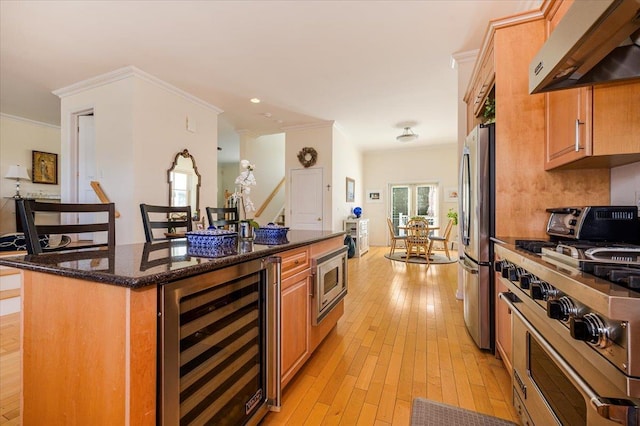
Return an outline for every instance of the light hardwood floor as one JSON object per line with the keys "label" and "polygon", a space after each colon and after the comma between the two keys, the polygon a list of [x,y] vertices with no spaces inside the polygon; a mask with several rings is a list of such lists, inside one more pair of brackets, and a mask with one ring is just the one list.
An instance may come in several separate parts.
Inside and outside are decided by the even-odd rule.
{"label": "light hardwood floor", "polygon": [[346,299],[345,314],[311,359],[284,390],[282,412],[268,414],[263,423],[267,425],[287,424],[292,425],[409,425],[412,399],[423,397],[517,422],[517,415],[511,404],[511,380],[500,360],[476,347],[464,326],[462,302],[455,298],[457,283],[457,263],[429,266],[390,261],[383,257],[389,248],[375,247],[362,258],[349,259],[349,293]]}
{"label": "light hardwood floor", "polygon": [[[461,301],[456,300],[457,264],[427,266],[390,261],[383,257],[389,248],[373,247],[367,255],[349,260],[349,293],[346,299],[345,314],[311,359],[284,390],[282,412],[268,414],[262,424],[313,425],[408,425],[410,421],[411,403],[414,398],[423,397],[514,421],[518,418],[511,404],[510,379],[501,362],[491,354],[477,349],[464,327]],[[19,316],[15,314],[0,318],[0,425],[19,425]]]}

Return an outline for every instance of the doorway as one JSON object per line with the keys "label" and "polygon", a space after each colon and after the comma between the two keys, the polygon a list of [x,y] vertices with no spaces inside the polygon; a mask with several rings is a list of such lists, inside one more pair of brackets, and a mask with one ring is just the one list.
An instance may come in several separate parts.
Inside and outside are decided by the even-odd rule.
{"label": "doorway", "polygon": [[291,220],[289,227],[293,229],[310,230],[323,230],[323,168],[309,168],[307,169],[295,169],[291,170],[290,200]]}
{"label": "doorway", "polygon": [[[93,110],[84,110],[72,114],[75,132],[71,137],[70,158],[70,188],[68,202],[75,203],[95,203],[99,202],[90,182],[97,180],[97,169],[94,115]],[[89,223],[95,223],[94,214],[83,213],[81,214],[67,214],[61,219],[62,223],[74,224]],[[90,234],[82,234],[83,239],[93,239],[95,243],[106,242],[106,236],[99,233],[94,236]],[[78,235],[74,235],[71,239],[76,240]]]}
{"label": "doorway", "polygon": [[396,235],[404,235],[404,230],[397,227],[406,225],[409,219],[413,217],[422,217],[426,219],[431,226],[439,227],[438,187],[438,183],[419,183],[415,184],[390,184],[391,201],[389,215],[391,217]]}

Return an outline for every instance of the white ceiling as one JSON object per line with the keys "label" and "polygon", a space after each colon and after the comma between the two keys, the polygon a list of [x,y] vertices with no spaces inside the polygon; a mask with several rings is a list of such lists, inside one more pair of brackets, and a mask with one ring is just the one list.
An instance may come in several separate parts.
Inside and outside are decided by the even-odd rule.
{"label": "white ceiling", "polygon": [[[364,150],[398,147],[395,138],[408,123],[420,137],[406,146],[456,142],[457,131],[457,71],[451,68],[451,54],[479,48],[490,19],[540,7],[540,0],[309,1],[28,1],[0,0],[0,112],[53,124],[60,124],[59,100],[51,91],[131,64],[226,111],[220,116],[234,128],[264,134],[281,132],[282,128],[334,119],[349,139]],[[249,103],[251,97],[261,98],[262,104]]]}

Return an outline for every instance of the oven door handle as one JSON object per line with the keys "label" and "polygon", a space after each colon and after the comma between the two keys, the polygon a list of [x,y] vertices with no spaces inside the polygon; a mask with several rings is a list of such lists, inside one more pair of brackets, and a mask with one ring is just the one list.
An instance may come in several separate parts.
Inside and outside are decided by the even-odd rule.
{"label": "oven door handle", "polygon": [[592,405],[600,416],[613,422],[630,426],[637,426],[640,421],[640,407],[636,406],[632,401],[625,399],[614,399],[600,397],[593,390],[553,348],[546,340],[529,322],[522,314],[515,305],[518,299],[508,293],[503,292],[498,295],[526,327],[528,332],[536,338],[538,344],[542,346],[547,353],[560,367],[573,383],[581,389],[582,393],[588,397]]}
{"label": "oven door handle", "polygon": [[475,275],[479,274],[479,270],[478,268],[474,268],[467,263],[464,259],[465,258],[462,258],[458,260],[459,265],[466,271],[473,275]]}

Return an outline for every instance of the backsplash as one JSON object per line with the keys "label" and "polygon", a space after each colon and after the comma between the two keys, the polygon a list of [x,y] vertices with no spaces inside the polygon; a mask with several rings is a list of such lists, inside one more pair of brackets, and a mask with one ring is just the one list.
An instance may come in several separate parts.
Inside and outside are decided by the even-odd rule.
{"label": "backsplash", "polygon": [[640,197],[640,162],[639,162],[617,167],[611,169],[611,205],[638,205],[640,210],[640,206],[637,202]]}

